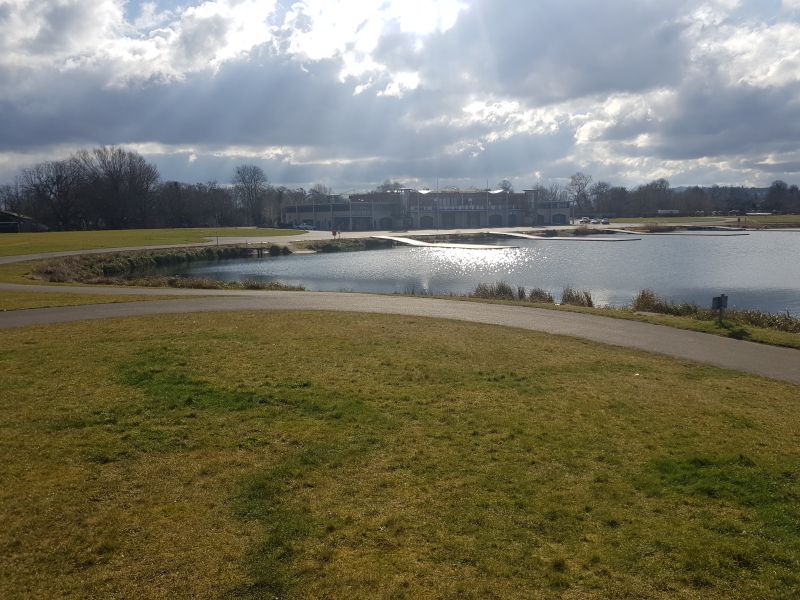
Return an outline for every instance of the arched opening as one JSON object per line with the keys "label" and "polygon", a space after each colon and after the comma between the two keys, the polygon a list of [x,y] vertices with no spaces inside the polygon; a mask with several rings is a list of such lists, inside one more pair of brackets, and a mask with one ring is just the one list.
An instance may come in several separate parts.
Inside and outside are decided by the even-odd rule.
{"label": "arched opening", "polygon": [[434,228],[434,220],[432,216],[427,215],[421,217],[420,222],[420,228],[425,229],[430,229]]}

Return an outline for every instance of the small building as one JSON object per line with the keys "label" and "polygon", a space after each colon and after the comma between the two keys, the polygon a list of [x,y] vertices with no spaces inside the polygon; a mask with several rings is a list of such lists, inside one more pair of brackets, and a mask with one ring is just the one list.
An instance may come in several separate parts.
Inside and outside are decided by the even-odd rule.
{"label": "small building", "polygon": [[46,231],[48,228],[34,221],[31,217],[10,211],[0,210],[0,233],[10,233],[31,232]]}

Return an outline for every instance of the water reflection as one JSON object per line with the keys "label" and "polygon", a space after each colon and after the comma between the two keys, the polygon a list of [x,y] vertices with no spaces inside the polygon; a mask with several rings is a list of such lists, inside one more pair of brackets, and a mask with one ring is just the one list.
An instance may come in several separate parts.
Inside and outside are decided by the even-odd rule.
{"label": "water reflection", "polygon": [[500,249],[491,251],[471,249],[430,248],[417,248],[421,261],[427,262],[433,266],[434,270],[451,271],[460,275],[467,275],[480,272],[491,274],[510,274],[531,260],[535,252],[534,248],[527,251],[517,248]]}
{"label": "water reflection", "polygon": [[470,292],[480,283],[492,283],[503,280],[513,286],[541,287],[558,297],[565,286],[589,289],[599,304],[626,305],[640,289],[648,288],[673,301],[689,301],[708,306],[712,296],[727,292],[731,303],[740,308],[754,308],[774,312],[788,310],[800,315],[800,233],[756,233],[739,237],[650,236],[638,241],[625,243],[513,241],[517,248],[484,250],[425,247],[400,247],[394,249],[194,264],[180,274],[231,280],[275,280],[303,286],[310,290],[336,291],[343,290],[404,293],[410,291],[423,291],[441,294]]}

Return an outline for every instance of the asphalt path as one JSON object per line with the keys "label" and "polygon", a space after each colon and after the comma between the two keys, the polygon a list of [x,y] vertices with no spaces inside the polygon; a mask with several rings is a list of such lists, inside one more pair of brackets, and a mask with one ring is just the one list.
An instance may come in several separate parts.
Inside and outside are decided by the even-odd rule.
{"label": "asphalt path", "polygon": [[[409,315],[499,325],[586,339],[592,341],[651,352],[781,380],[800,385],[800,351],[633,321],[545,309],[440,299],[329,292],[285,292],[157,289],[134,288],[121,290],[125,293],[187,295],[179,299],[9,311],[0,313],[0,329],[98,319],[203,312],[260,310],[301,311],[328,311]],[[95,293],[100,288],[82,288],[84,292]],[[63,286],[54,289],[64,291]]]}

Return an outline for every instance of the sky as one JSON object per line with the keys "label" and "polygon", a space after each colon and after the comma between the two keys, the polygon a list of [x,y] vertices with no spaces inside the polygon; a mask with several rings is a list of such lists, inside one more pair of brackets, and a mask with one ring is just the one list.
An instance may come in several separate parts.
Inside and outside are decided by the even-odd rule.
{"label": "sky", "polygon": [[338,192],[369,190],[388,178],[412,187],[483,187],[508,178],[517,189],[567,180],[575,171],[629,188],[664,176],[673,185],[768,185],[776,179],[800,183],[800,0],[208,0],[157,0],[0,0],[0,182],[8,182],[25,167],[99,145],[120,145],[139,152],[158,167],[163,180],[230,182],[236,164],[258,164],[273,184],[307,188],[319,182]]}

